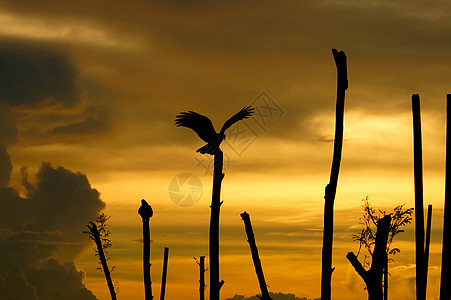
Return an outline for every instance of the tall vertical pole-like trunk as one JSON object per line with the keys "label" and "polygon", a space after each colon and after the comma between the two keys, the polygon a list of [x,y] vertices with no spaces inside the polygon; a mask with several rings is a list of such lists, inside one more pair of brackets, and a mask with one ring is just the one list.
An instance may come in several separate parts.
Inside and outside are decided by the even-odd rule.
{"label": "tall vertical pole-like trunk", "polygon": [[451,255],[451,222],[450,218],[451,212],[451,94],[447,94],[447,104],[446,149],[445,193],[444,214],[443,234],[442,257],[441,277],[440,292],[440,300],[447,300],[451,299],[451,261],[450,257]]}
{"label": "tall vertical pole-like trunk", "polygon": [[386,215],[377,222],[377,228],[374,252],[373,251],[371,266],[369,270],[366,271],[353,252],[349,252],[346,256],[347,258],[354,268],[364,281],[366,285],[368,294],[368,300],[383,300],[383,292],[382,283],[383,271],[386,264],[386,257],[387,259],[386,249],[390,227],[391,217],[390,215]]}
{"label": "tall vertical pole-like trunk", "polygon": [[424,266],[425,264],[425,282],[424,286],[425,290],[425,294],[427,294],[427,290],[428,272],[429,257],[430,247],[431,230],[432,214],[432,206],[430,203],[428,206],[426,231],[425,250],[424,255],[425,261]]}
{"label": "tall vertical pole-like trunk", "polygon": [[108,267],[106,258],[104,253],[100,236],[96,225],[94,222],[90,222],[89,228],[94,238],[95,244],[96,244],[97,250],[102,267],[107,283],[107,284],[110,294],[112,300],[117,300],[117,298],[112,281],[110,271]]}
{"label": "tall vertical pole-like trunk", "polygon": [[222,171],[223,169],[223,153],[219,148],[214,156],[213,188],[212,192],[211,213],[210,222],[209,245],[210,273],[210,300],[220,300],[220,289],[225,281],[219,282],[219,225],[220,209],[222,202],[220,201],[221,185],[224,175]]}
{"label": "tall vertical pole-like trunk", "polygon": [[143,219],[143,272],[144,278],[145,296],[145,300],[151,300],[153,299],[152,290],[152,286],[150,268],[151,268],[150,257],[150,231],[149,220],[150,219],[147,218]]}
{"label": "tall vertical pole-like trunk", "polygon": [[333,270],[332,265],[333,224],[333,220],[334,216],[333,212],[339,172],[341,159],[343,139],[343,131],[345,92],[348,88],[346,56],[344,52],[333,49],[333,55],[337,69],[337,93],[336,112],[335,133],[333,157],[329,183],[325,189],[324,222],[322,252],[321,288],[321,300],[331,300],[331,279]]}
{"label": "tall vertical pole-like trunk", "polygon": [[412,94],[412,101],[413,125],[414,163],[414,175],[415,197],[415,230],[416,252],[416,288],[417,300],[425,300],[426,295],[425,290],[425,269],[424,262],[425,264],[424,253],[424,222],[423,199],[423,170],[422,147],[421,120],[420,105],[420,99],[418,94]]}
{"label": "tall vertical pole-like trunk", "polygon": [[200,300],[204,300],[205,298],[205,256],[200,256],[199,270],[200,270],[199,290]]}
{"label": "tall vertical pole-like trunk", "polygon": [[245,226],[245,230],[247,235],[248,241],[250,248],[255,269],[262,295],[260,299],[265,300],[272,300],[269,295],[261,263],[259,256],[251,223],[249,215],[246,211],[239,215],[241,216],[244,222]]}
{"label": "tall vertical pole-like trunk", "polygon": [[388,255],[386,252],[385,263],[383,276],[384,280],[384,285],[383,283],[384,289],[383,296],[383,300],[388,300],[388,265]]}
{"label": "tall vertical pole-like trunk", "polygon": [[165,247],[164,250],[164,258],[163,265],[162,278],[161,285],[160,300],[164,300],[165,296],[166,285],[167,275],[168,260],[168,256],[169,248]]}

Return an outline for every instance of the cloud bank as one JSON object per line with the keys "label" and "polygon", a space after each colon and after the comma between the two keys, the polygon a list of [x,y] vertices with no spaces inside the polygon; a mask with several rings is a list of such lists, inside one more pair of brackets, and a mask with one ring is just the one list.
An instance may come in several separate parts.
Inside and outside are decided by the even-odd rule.
{"label": "cloud bank", "polygon": [[83,284],[84,273],[76,269],[72,261],[81,250],[87,246],[87,240],[82,233],[85,224],[90,220],[94,219],[105,206],[104,202],[100,200],[98,191],[92,188],[88,180],[84,174],[72,172],[62,167],[53,168],[49,163],[43,163],[36,177],[35,183],[28,182],[26,170],[22,168],[24,196],[14,189],[4,185],[8,183],[11,167],[7,165],[9,158],[4,150],[0,153],[1,165],[1,177],[3,186],[0,190],[0,254],[2,258],[0,262],[0,289],[4,298],[11,299],[79,300],[93,300],[97,299]]}

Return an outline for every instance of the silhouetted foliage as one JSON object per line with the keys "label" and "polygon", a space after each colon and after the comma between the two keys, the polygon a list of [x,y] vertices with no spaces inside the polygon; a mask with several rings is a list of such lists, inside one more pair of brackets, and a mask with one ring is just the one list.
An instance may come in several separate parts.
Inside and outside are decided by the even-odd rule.
{"label": "silhouetted foliage", "polygon": [[111,277],[111,272],[115,269],[114,265],[110,272],[107,262],[110,259],[105,257],[106,252],[112,245],[109,237],[111,233],[108,229],[106,223],[110,217],[102,213],[95,221],[91,221],[86,226],[89,230],[82,232],[89,236],[89,238],[95,242],[96,246],[94,250],[96,254],[99,258],[101,267],[97,268],[104,273],[110,293],[112,300],[116,300],[118,291],[117,282],[116,283],[116,288],[113,284]]}
{"label": "silhouetted foliage", "polygon": [[[83,233],[88,235],[91,240],[96,241],[96,239],[94,235],[94,225],[96,226],[101,243],[103,251],[105,254],[108,252],[108,248],[112,246],[110,238],[111,233],[107,227],[106,223],[110,218],[110,216],[108,216],[103,213],[101,213],[94,222],[90,221],[88,225],[85,226],[89,229],[87,231],[83,231]],[[99,254],[99,252],[96,246],[93,249],[97,257]],[[102,270],[103,269],[99,268],[98,269],[102,271]]]}
{"label": "silhouetted foliage", "polygon": [[366,270],[353,252],[348,252],[346,257],[359,275],[364,281],[366,285],[368,293],[368,300],[382,300],[383,296],[382,281],[384,268],[386,267],[387,261],[387,256],[386,251],[391,219],[391,215],[386,215],[377,221],[377,230],[375,238],[374,249],[370,268]]}
{"label": "silhouetted foliage", "polygon": [[400,227],[404,227],[412,221],[411,216],[413,212],[414,208],[404,208],[405,204],[396,206],[390,214],[382,210],[377,210],[372,207],[367,196],[366,198],[362,200],[364,202],[362,206],[364,210],[363,216],[360,218],[360,222],[363,226],[363,228],[359,234],[355,234],[352,236],[353,240],[359,242],[359,249],[356,258],[360,253],[362,247],[365,248],[370,255],[364,255],[363,269],[369,269],[370,267],[369,257],[371,260],[371,266],[372,266],[374,254],[374,250],[377,238],[377,233],[374,229],[374,225],[378,228],[378,222],[385,217],[390,216],[390,223],[388,229],[387,241],[385,247],[385,255],[383,262],[384,291],[383,293],[384,299],[388,299],[388,264],[394,260],[390,256],[400,252],[400,248],[391,248],[391,245],[396,235],[405,231]]}
{"label": "silhouetted foliage", "polygon": [[[367,196],[366,198],[361,200],[364,202],[362,206],[364,210],[363,216],[360,218],[360,222],[363,226],[363,228],[359,234],[353,234],[352,237],[354,241],[358,241],[360,243],[357,257],[361,251],[362,245],[372,257],[375,243],[376,235],[374,227],[376,227],[378,221],[387,215],[386,211],[374,209],[371,205]],[[400,252],[400,248],[391,248],[391,244],[397,234],[404,232],[401,228],[411,223],[412,219],[411,216],[414,210],[413,208],[404,208],[405,204],[396,206],[393,210],[393,213],[390,213],[391,219],[387,244],[387,250],[386,248],[387,255],[394,255]],[[370,265],[365,254],[365,261],[364,266],[367,267]],[[389,262],[394,260],[389,258]]]}

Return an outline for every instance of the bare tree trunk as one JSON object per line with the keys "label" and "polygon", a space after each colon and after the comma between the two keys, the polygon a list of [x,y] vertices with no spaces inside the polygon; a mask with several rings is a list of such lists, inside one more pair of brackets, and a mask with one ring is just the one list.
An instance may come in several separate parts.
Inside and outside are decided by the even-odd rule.
{"label": "bare tree trunk", "polygon": [[214,156],[214,162],[213,185],[211,208],[210,228],[209,239],[210,279],[210,300],[220,300],[220,289],[224,283],[224,281],[219,282],[219,227],[220,207],[222,203],[220,200],[221,185],[224,175],[222,171],[223,169],[223,153],[219,148],[217,152]]}
{"label": "bare tree trunk", "polygon": [[152,290],[152,286],[150,268],[151,268],[150,257],[150,233],[149,220],[150,219],[147,218],[143,219],[143,273],[144,277],[145,295],[145,299],[147,300],[151,300],[153,299]]}
{"label": "bare tree trunk", "polygon": [[200,271],[199,290],[200,300],[204,300],[205,298],[205,256],[200,256],[200,261],[199,265]]}
{"label": "bare tree trunk", "polygon": [[425,261],[424,266],[425,264],[425,282],[424,286],[425,290],[425,295],[427,291],[428,270],[430,244],[431,232],[432,212],[432,205],[430,204],[428,205],[427,220],[426,231],[425,250],[424,255]]}
{"label": "bare tree trunk", "polygon": [[161,289],[160,296],[160,300],[164,300],[165,296],[166,284],[167,275],[168,257],[169,248],[165,247],[164,250],[164,258],[162,276]]}
{"label": "bare tree trunk", "polygon": [[388,266],[388,255],[386,252],[385,262],[383,278],[384,276],[384,281],[383,288],[384,286],[384,291],[383,295],[384,295],[383,299],[386,300],[388,300]]}
{"label": "bare tree trunk", "polygon": [[98,230],[97,226],[94,222],[90,222],[89,224],[89,228],[91,232],[93,235],[94,239],[97,249],[99,257],[99,259],[101,263],[103,271],[104,272],[110,294],[112,300],[117,300],[117,298],[112,281],[110,272],[107,263],[103,249],[102,244]]}
{"label": "bare tree trunk", "polygon": [[391,215],[387,215],[378,221],[375,245],[374,251],[372,257],[372,262],[369,270],[366,271],[353,252],[348,252],[347,256],[346,256],[356,271],[362,278],[367,286],[368,296],[368,300],[382,300],[383,298],[382,278],[387,256],[386,252],[386,248],[390,226],[391,219]]}
{"label": "bare tree trunk", "polygon": [[345,92],[348,87],[347,73],[346,56],[343,51],[338,52],[336,49],[332,49],[333,54],[337,70],[337,91],[336,114],[334,148],[332,164],[329,183],[325,189],[324,223],[324,227],[322,251],[321,296],[322,300],[331,300],[331,278],[333,270],[332,265],[333,224],[333,213],[335,197],[340,166],[343,140],[343,130],[344,110]]}
{"label": "bare tree trunk", "polygon": [[241,216],[244,222],[245,226],[245,230],[248,238],[248,242],[250,247],[253,261],[255,269],[259,283],[262,295],[261,300],[272,300],[269,295],[261,263],[258,252],[252,227],[249,215],[246,211],[239,215]]}
{"label": "bare tree trunk", "polygon": [[417,300],[425,300],[426,296],[425,289],[425,269],[424,262],[425,264],[424,253],[424,222],[423,199],[423,173],[422,148],[421,125],[420,103],[419,94],[412,94],[412,101],[413,124],[414,164],[414,174],[415,196],[415,229],[416,251],[416,288]]}
{"label": "bare tree trunk", "polygon": [[451,248],[451,223],[450,219],[451,211],[451,144],[451,94],[447,94],[447,117],[446,150],[446,159],[445,192],[444,215],[443,235],[442,256],[441,278],[440,291],[440,300],[451,300],[451,262],[450,258]]}

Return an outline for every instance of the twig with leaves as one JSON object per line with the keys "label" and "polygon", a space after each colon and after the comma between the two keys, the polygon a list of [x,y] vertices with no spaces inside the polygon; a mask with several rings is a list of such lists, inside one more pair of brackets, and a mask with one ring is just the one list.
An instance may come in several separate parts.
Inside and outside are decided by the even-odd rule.
{"label": "twig with leaves", "polygon": [[384,217],[377,221],[377,231],[374,244],[374,249],[372,257],[371,266],[366,270],[353,252],[348,252],[346,256],[350,263],[351,263],[355,270],[365,282],[368,294],[368,300],[382,300],[383,298],[382,280],[384,267],[387,261],[386,248],[391,220],[391,215],[385,215]]}
{"label": "twig with leaves", "polygon": [[[400,252],[399,247],[391,248],[391,245],[396,235],[405,231],[401,228],[412,222],[412,214],[415,208],[404,208],[405,204],[396,206],[390,214],[383,210],[375,210],[371,205],[367,196],[366,198],[362,200],[364,202],[362,206],[364,210],[363,216],[360,218],[360,222],[363,226],[363,228],[359,234],[355,234],[352,236],[353,240],[359,242],[359,248],[357,256],[360,254],[362,247],[367,250],[371,257],[373,257],[373,251],[376,240],[376,233],[373,228],[377,225],[378,221],[387,215],[391,215],[391,221],[389,226],[388,237],[386,247],[386,260],[384,268],[384,299],[388,299],[388,263],[394,260],[388,257]],[[369,256],[365,255],[363,264],[366,269],[371,265],[368,260]]]}
{"label": "twig with leaves", "polygon": [[96,254],[99,258],[101,267],[97,268],[104,273],[112,300],[117,300],[117,296],[118,289],[114,287],[110,273],[115,269],[114,265],[110,272],[107,262],[110,258],[106,258],[107,249],[111,247],[112,245],[109,237],[111,233],[108,229],[106,223],[110,217],[103,213],[94,221],[90,221],[86,226],[89,230],[82,232],[89,236],[89,238],[95,242],[96,246],[94,250]]}

